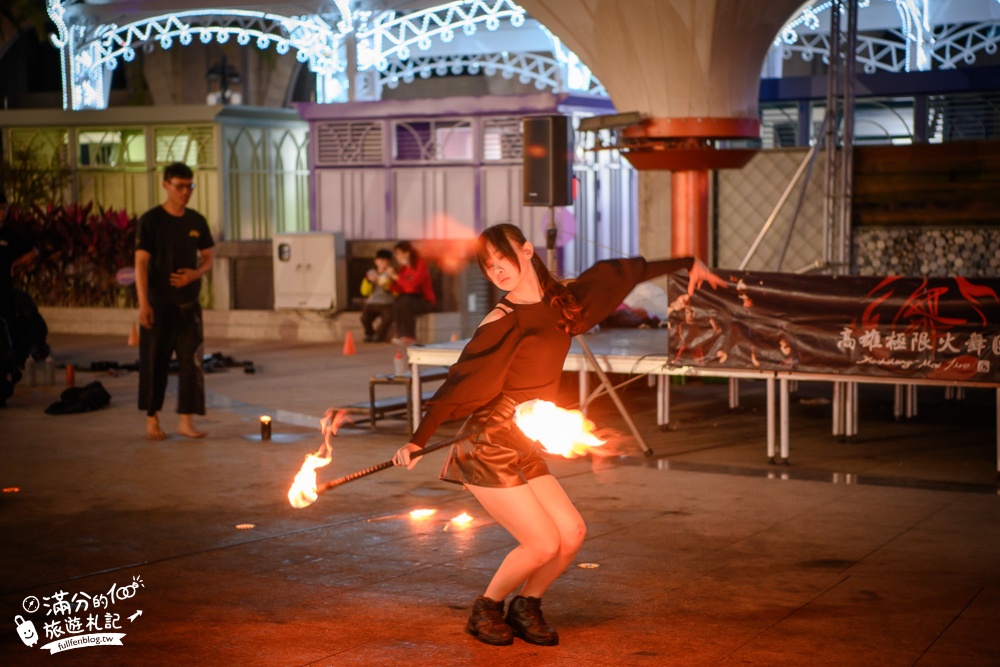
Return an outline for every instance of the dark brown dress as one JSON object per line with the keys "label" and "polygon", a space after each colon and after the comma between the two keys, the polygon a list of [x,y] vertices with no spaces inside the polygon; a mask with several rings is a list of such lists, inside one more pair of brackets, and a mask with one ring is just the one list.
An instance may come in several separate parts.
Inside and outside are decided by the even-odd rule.
{"label": "dark brown dress", "polygon": [[[557,326],[561,313],[546,300],[531,304],[510,303],[505,297],[499,305],[509,313],[495,321],[481,325],[449,371],[448,377],[428,403],[428,410],[412,439],[413,443],[423,446],[443,421],[471,415],[464,428],[470,436],[452,448],[441,471],[441,480],[488,487],[506,487],[524,484],[528,479],[549,473],[539,445],[522,434],[512,419],[514,408],[520,403],[533,399],[555,401],[565,359],[570,347],[571,335]],[[685,258],[647,262],[644,258],[599,261],[568,286],[583,309],[579,333],[588,330],[610,314],[638,283],[675,271],[692,268],[693,259]]]}

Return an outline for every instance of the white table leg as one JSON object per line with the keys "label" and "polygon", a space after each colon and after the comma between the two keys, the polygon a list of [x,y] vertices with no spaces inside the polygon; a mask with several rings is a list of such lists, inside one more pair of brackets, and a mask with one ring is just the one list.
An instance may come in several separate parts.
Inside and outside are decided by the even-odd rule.
{"label": "white table leg", "polygon": [[767,377],[765,381],[766,382],[767,402],[766,408],[767,416],[767,455],[769,463],[775,463],[775,443],[776,417],[775,394],[775,381],[774,377]]}
{"label": "white table leg", "polygon": [[787,464],[789,459],[789,399],[788,380],[783,378],[779,381],[780,385],[780,452],[783,463]]}

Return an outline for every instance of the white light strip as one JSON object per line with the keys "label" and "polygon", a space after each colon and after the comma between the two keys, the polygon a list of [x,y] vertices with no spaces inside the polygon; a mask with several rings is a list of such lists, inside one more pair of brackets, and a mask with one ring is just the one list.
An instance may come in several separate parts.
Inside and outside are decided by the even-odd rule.
{"label": "white light strip", "polygon": [[380,71],[386,71],[389,58],[410,59],[411,47],[415,46],[420,50],[430,49],[432,37],[447,43],[453,40],[458,29],[466,36],[473,36],[481,23],[491,32],[499,28],[501,20],[507,19],[514,28],[523,25],[526,17],[525,10],[511,0],[494,0],[492,5],[484,0],[458,0],[398,17],[392,10],[376,15],[375,20],[363,24],[357,29],[358,49],[358,69],[362,71],[373,67]]}
{"label": "white light strip", "polygon": [[[393,68],[395,76],[378,78],[385,82],[393,81],[411,57],[412,47],[427,51],[435,38],[449,43],[459,32],[472,37],[481,25],[494,32],[505,19],[516,29],[525,25],[526,11],[512,0],[458,0],[398,17],[395,12],[350,11],[350,0],[334,0],[341,16],[335,27],[318,15],[294,17],[242,9],[203,9],[183,11],[136,21],[125,25],[101,24],[89,30],[82,25],[66,25],[66,7],[74,0],[47,0],[47,10],[58,31],[51,41],[62,53],[63,108],[81,109],[105,109],[108,84],[105,74],[117,68],[119,58],[132,62],[139,47],[154,44],[169,50],[177,40],[183,47],[193,44],[196,37],[203,44],[228,42],[232,38],[243,47],[253,42],[262,50],[274,45],[278,55],[294,49],[298,60],[315,72],[318,102],[346,101],[349,79],[345,74],[344,37],[353,31],[357,37],[357,70],[373,69],[381,73]],[[506,52],[447,66],[480,67],[486,72],[493,71],[560,92],[575,91],[590,95],[605,95],[605,91],[586,66],[550,32],[544,29],[551,43],[558,76],[545,63],[547,58],[538,54]]]}

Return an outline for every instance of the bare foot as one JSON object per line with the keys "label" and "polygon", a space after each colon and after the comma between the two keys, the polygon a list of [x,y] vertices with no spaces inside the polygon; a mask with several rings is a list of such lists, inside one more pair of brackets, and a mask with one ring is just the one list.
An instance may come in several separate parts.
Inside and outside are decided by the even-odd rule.
{"label": "bare foot", "polygon": [[160,427],[157,416],[147,416],[146,423],[146,436],[148,440],[163,440],[167,437],[165,433]]}
{"label": "bare foot", "polygon": [[190,415],[181,415],[181,419],[178,428],[178,433],[185,437],[194,439],[206,437],[207,433],[197,430],[194,426]]}

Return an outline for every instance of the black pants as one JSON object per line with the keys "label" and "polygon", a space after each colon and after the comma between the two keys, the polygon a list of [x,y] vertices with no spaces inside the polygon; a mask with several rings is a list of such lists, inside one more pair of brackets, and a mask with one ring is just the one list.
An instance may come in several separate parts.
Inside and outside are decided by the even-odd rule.
{"label": "black pants", "polygon": [[[394,304],[369,304],[365,303],[361,316],[361,321],[364,331],[366,337],[378,341],[382,341],[386,340],[391,326],[394,319]],[[374,324],[376,320],[379,320],[377,331]]]}
{"label": "black pants", "polygon": [[395,302],[395,310],[397,333],[398,337],[416,338],[416,317],[421,314],[430,313],[433,307],[429,302],[418,295],[412,294],[399,294]]}
{"label": "black pants", "polygon": [[154,323],[151,329],[140,328],[140,358],[138,407],[151,416],[162,410],[172,354],[176,353],[178,364],[178,385],[177,414],[205,414],[204,378],[202,365],[203,349],[203,336],[202,313],[199,303],[179,307],[172,304],[154,306]]}

